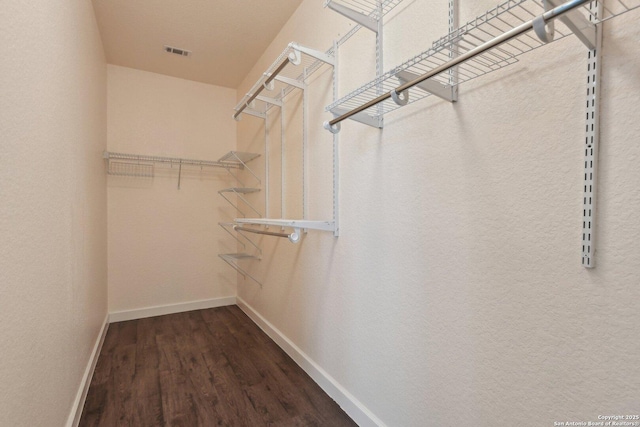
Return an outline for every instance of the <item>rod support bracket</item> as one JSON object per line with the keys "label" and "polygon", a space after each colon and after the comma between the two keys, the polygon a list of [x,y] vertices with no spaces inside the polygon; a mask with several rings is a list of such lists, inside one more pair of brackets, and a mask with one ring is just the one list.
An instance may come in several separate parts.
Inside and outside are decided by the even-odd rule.
{"label": "rod support bracket", "polygon": [[289,54],[288,56],[289,60],[292,64],[297,66],[300,65],[301,61],[301,54],[299,50],[297,49],[293,49]]}
{"label": "rod support bracket", "polygon": [[323,123],[323,127],[327,130],[333,134],[336,134],[340,132],[341,128],[340,122],[334,125],[332,125],[328,122],[330,121],[326,121]]}
{"label": "rod support bracket", "polygon": [[[266,90],[271,91],[274,89],[275,85],[273,80],[271,80],[268,84],[265,82],[263,82],[263,86]],[[264,76],[268,78],[270,76],[266,73],[264,73]]]}
{"label": "rod support bracket", "polygon": [[[548,23],[544,20],[544,15],[540,15],[532,20],[532,26],[534,31],[540,40],[545,44],[554,41],[555,29],[554,20],[552,20]],[[543,0],[543,7],[545,12],[557,6],[557,4],[554,4],[554,0]]]}
{"label": "rod support bracket", "polygon": [[294,228],[294,232],[290,234],[289,233],[288,240],[293,243],[297,243],[300,241],[301,237],[301,229],[299,228]]}
{"label": "rod support bracket", "polygon": [[409,91],[408,89],[404,91],[399,94],[396,91],[396,89],[393,89],[390,91],[390,95],[392,99],[397,105],[402,106],[403,106],[407,104],[409,100]]}
{"label": "rod support bracket", "polygon": [[554,21],[552,20],[548,23],[545,22],[543,14],[535,18],[534,18],[532,22],[534,31],[538,37],[543,43],[547,43],[552,42],[554,38],[555,30]]}

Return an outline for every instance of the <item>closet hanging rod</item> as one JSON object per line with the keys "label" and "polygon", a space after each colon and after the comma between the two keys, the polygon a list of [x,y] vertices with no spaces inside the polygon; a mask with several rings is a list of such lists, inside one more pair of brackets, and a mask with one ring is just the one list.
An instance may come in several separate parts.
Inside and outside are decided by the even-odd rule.
{"label": "closet hanging rod", "polygon": [[238,226],[237,225],[232,228],[237,231],[243,231],[252,233],[272,236],[279,237],[284,237],[288,238],[291,242],[296,243],[300,240],[300,229],[295,229],[293,233],[288,234],[286,233],[282,233],[266,231],[249,228]]}
{"label": "closet hanging rod", "polygon": [[[340,131],[339,123],[390,98],[394,98],[394,101],[400,104],[405,103],[408,99],[408,95],[405,91],[427,80],[460,64],[531,30],[534,29],[534,22],[539,23],[540,18],[545,24],[562,15],[592,0],[570,0],[565,3],[547,11],[540,16],[522,24],[506,32],[447,62],[412,80],[407,82],[384,94],[331,120],[324,123],[324,128],[335,134]],[[404,98],[400,98],[404,93]]]}
{"label": "closet hanging rod", "polygon": [[243,169],[243,164],[236,162],[214,161],[204,160],[200,160],[177,158],[143,155],[130,154],[110,152],[105,151],[103,154],[103,158],[110,160],[124,160],[141,162],[164,163],[199,166],[231,168]]}
{"label": "closet hanging rod", "polygon": [[293,64],[297,57],[289,55],[282,62],[267,78],[249,98],[233,115],[233,118],[237,121],[239,116],[243,111],[262,91],[266,87],[274,80],[277,76],[291,61]]}

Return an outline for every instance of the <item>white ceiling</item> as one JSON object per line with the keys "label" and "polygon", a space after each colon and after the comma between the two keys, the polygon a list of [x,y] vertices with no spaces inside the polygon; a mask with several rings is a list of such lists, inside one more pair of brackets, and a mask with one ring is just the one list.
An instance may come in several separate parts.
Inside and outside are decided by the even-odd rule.
{"label": "white ceiling", "polygon": [[[92,0],[108,63],[187,79],[232,88],[236,88],[302,1],[295,0]],[[164,45],[193,51],[188,58],[164,52]]]}

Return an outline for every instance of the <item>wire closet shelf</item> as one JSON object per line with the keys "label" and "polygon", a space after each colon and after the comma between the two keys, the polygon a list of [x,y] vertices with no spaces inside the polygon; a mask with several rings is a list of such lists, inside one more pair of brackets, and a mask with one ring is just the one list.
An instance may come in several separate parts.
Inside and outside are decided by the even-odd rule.
{"label": "wire closet shelf", "polygon": [[296,89],[304,89],[305,79],[326,64],[334,65],[333,47],[326,52],[322,52],[291,42],[255,83],[234,109],[233,119],[239,120],[242,112],[261,117],[274,106],[281,106],[283,98]]}
{"label": "wire closet shelf", "polygon": [[103,151],[103,157],[107,162],[118,161],[127,162],[131,164],[135,164],[139,163],[143,164],[164,163],[179,165],[178,164],[205,167],[216,167],[242,169],[243,167],[242,163],[239,161],[228,159],[221,159],[217,161],[205,160],[199,160],[183,158],[132,154],[112,152]]}
{"label": "wire closet shelf", "polygon": [[[336,124],[357,114],[365,114],[372,118],[377,118],[404,105],[415,102],[438,92],[433,90],[435,86],[444,92],[453,85],[458,85],[518,62],[517,57],[547,44],[533,32],[533,21],[545,13],[554,17],[544,21],[548,24],[557,17],[546,10],[541,0],[507,0],[452,32],[433,42],[431,48],[417,55],[329,105],[325,109],[334,114],[334,119],[325,124],[326,129],[337,132]],[[608,0],[604,2],[600,15],[595,17],[596,7],[590,8],[590,0],[571,0],[555,9],[570,7],[570,12],[578,21],[598,24],[634,9],[640,7],[640,0]],[[550,41],[561,39],[574,33],[565,23],[555,19],[555,35]],[[484,50],[482,48],[497,41],[516,29],[527,27],[529,28]],[[446,71],[457,66],[457,79],[452,82]],[[415,83],[417,79],[438,70],[436,74],[428,77],[429,88],[423,81]],[[406,90],[405,99],[393,99],[392,92],[399,94]],[[480,51],[459,63],[455,60],[475,51]],[[550,5],[560,4],[560,1],[550,1]],[[416,86],[409,94],[407,89]]]}
{"label": "wire closet shelf", "polygon": [[387,0],[380,2],[380,0],[325,0],[324,7],[334,8],[335,7],[346,7],[364,16],[377,20],[384,16],[399,4],[403,0]]}

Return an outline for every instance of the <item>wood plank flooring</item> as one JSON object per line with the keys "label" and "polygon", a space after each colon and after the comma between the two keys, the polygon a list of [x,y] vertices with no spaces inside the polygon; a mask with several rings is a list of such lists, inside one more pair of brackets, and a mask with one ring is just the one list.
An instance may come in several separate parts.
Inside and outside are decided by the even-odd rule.
{"label": "wood plank flooring", "polygon": [[249,427],[270,426],[357,426],[320,387],[236,306],[230,306],[110,324],[90,387],[79,426],[245,426]]}

